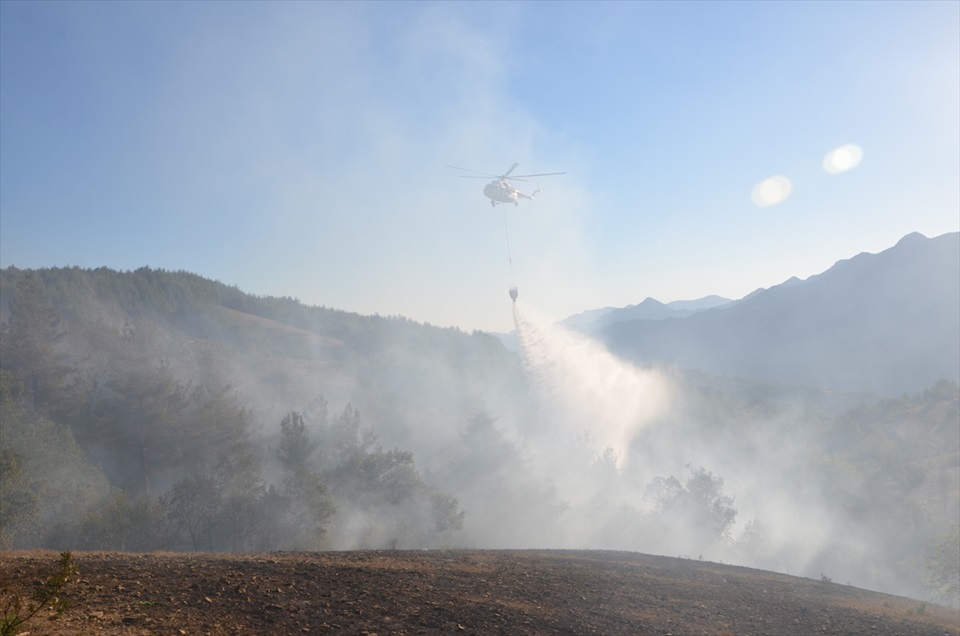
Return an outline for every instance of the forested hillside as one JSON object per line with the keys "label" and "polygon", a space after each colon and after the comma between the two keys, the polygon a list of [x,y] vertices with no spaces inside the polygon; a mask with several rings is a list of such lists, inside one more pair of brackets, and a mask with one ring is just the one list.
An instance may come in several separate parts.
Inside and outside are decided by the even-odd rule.
{"label": "forested hillside", "polygon": [[3,356],[4,540],[7,545],[74,545],[78,547],[144,549],[157,547],[230,550],[441,545],[462,524],[463,512],[454,496],[426,482],[412,452],[400,446],[412,436],[420,416],[410,404],[422,404],[432,418],[449,418],[452,431],[481,407],[484,391],[502,392],[506,373],[520,383],[518,367],[491,337],[415,324],[401,318],[368,317],[303,305],[293,299],[255,298],[230,287],[183,272],[56,269],[25,272],[12,268],[2,271]]}
{"label": "forested hillside", "polygon": [[[944,380],[918,392],[883,401],[861,394],[631,365],[543,326],[530,326],[521,356],[508,352],[494,336],[418,324],[400,317],[363,316],[279,298],[260,298],[186,272],[8,268],[1,271],[0,526],[2,546],[87,549],[249,551],[328,548],[513,547],[614,548],[736,562],[914,595],[931,595],[954,602],[958,592],[956,542],[960,505],[960,387]],[[655,401],[662,406],[610,434],[618,405]],[[653,383],[609,381],[608,369]]]}

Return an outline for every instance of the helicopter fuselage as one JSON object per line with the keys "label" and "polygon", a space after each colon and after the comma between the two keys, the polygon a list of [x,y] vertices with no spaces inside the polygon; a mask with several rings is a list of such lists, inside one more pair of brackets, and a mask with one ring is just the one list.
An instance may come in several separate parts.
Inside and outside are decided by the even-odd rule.
{"label": "helicopter fuselage", "polygon": [[517,203],[518,195],[518,191],[504,180],[497,180],[489,183],[484,187],[483,191],[484,195],[490,199],[492,204],[501,203]]}
{"label": "helicopter fuselage", "polygon": [[513,203],[516,207],[519,198],[534,199],[539,191],[539,188],[531,195],[525,193],[510,185],[506,179],[501,179],[488,183],[483,190],[484,195],[491,199],[491,205],[495,206],[499,203]]}

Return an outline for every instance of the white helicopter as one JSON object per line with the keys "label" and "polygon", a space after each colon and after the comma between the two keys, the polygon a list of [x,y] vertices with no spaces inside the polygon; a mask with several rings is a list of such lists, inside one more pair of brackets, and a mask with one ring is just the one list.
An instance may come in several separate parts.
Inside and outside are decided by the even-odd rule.
{"label": "white helicopter", "polygon": [[565,174],[565,172],[544,173],[510,176],[513,171],[519,164],[515,162],[503,175],[494,175],[450,165],[446,166],[463,171],[477,173],[473,175],[459,175],[464,178],[491,178],[495,179],[483,187],[483,194],[491,200],[491,206],[495,206],[499,203],[513,203],[516,207],[519,203],[518,198],[533,199],[540,191],[539,185],[531,195],[522,192],[508,182],[513,181],[524,181],[531,177],[549,176]]}

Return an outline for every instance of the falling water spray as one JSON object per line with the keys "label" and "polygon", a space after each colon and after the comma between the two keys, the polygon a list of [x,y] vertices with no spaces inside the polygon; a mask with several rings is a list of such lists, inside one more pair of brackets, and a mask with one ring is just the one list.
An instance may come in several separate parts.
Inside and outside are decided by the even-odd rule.
{"label": "falling water spray", "polygon": [[599,445],[598,451],[612,448],[621,466],[628,458],[631,444],[638,431],[669,409],[670,384],[665,374],[659,369],[638,367],[613,355],[600,343],[583,335],[528,317],[514,301],[513,314],[524,370],[537,398],[542,423],[551,428],[552,434],[571,440],[586,433]]}

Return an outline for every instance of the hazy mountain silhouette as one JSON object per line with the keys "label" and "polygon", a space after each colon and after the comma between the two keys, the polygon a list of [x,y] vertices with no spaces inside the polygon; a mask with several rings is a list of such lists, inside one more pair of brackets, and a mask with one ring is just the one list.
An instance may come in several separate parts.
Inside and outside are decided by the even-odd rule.
{"label": "hazy mountain silhouette", "polygon": [[558,323],[566,327],[587,333],[591,333],[605,326],[618,322],[633,320],[659,320],[676,317],[686,317],[698,312],[724,305],[732,301],[714,294],[700,299],[675,301],[668,303],[663,303],[652,298],[647,298],[639,304],[618,308],[609,307],[595,310],[589,310],[569,317]]}
{"label": "hazy mountain silhouette", "polygon": [[731,299],[716,295],[710,295],[699,299],[691,300],[683,300],[673,301],[665,304],[673,309],[681,311],[687,310],[694,312],[710,309],[730,303]]}
{"label": "hazy mountain silhouette", "polygon": [[748,376],[781,382],[848,390],[867,390],[889,395],[919,390],[942,378],[960,380],[960,232],[929,238],[915,232],[901,239],[895,246],[878,254],[862,253],[806,280],[792,279],[769,289],[759,290],[738,301],[684,318],[644,319],[610,322],[596,333],[614,351],[639,363],[665,364],[723,374]]}

